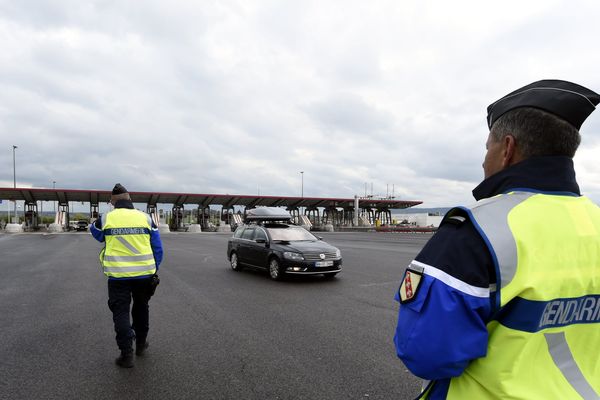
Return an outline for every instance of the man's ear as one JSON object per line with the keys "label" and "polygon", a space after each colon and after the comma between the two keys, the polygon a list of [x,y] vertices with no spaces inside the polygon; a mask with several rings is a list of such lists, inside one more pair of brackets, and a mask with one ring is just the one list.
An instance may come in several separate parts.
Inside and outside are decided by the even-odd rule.
{"label": "man's ear", "polygon": [[517,153],[517,148],[516,139],[511,135],[507,135],[502,139],[503,145],[503,158],[502,163],[503,169],[516,163],[520,160]]}

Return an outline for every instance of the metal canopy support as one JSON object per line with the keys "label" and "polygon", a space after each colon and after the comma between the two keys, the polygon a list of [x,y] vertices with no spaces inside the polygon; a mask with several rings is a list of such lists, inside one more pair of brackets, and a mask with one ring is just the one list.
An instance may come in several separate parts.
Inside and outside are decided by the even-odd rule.
{"label": "metal canopy support", "polygon": [[224,208],[229,209],[233,209],[233,206],[239,202],[240,198],[238,197],[233,197],[228,201],[224,202],[223,207]]}
{"label": "metal canopy support", "polygon": [[359,224],[358,220],[359,218],[359,197],[357,196],[355,196],[354,205],[353,225],[356,226],[360,225]]}

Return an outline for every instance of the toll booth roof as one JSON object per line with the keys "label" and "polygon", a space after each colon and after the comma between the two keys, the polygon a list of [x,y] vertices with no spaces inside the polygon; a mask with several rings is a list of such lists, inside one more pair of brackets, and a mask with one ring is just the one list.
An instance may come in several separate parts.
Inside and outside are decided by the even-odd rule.
{"label": "toll booth roof", "polygon": [[[153,205],[166,203],[180,206],[186,204],[193,204],[205,207],[212,205],[222,205],[223,207],[242,206],[249,208],[261,206],[282,207],[305,207],[309,208],[324,207],[354,207],[355,198],[330,198],[279,196],[263,196],[243,195],[158,192],[135,192],[131,191],[130,195],[134,203],[142,203]],[[38,201],[57,201],[61,204],[66,204],[71,201],[89,202],[93,204],[106,203],[110,200],[111,192],[106,190],[66,189],[28,188],[0,188],[0,200],[11,200],[24,201],[29,204]],[[403,209],[423,203],[418,201],[390,199],[359,198],[359,206],[363,208],[370,208]]]}

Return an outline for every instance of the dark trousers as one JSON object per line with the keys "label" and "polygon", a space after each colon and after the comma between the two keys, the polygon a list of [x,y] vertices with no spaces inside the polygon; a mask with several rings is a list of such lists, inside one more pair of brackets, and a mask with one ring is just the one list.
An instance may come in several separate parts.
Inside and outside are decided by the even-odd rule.
{"label": "dark trousers", "polygon": [[[145,278],[141,279],[134,279],[120,280],[108,279],[108,305],[113,314],[114,327],[116,334],[116,341],[120,350],[127,351],[132,350],[132,342],[134,338],[140,343],[145,343],[149,328],[149,305],[151,285],[151,278]],[[133,325],[130,320],[130,309],[131,299],[133,299],[133,305],[131,309],[131,314],[133,321]]]}

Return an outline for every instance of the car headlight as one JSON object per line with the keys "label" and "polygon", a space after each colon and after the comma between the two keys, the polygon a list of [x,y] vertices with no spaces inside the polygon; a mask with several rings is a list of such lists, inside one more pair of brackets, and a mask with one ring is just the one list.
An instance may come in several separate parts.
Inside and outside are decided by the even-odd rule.
{"label": "car headlight", "polygon": [[305,258],[301,255],[303,254],[292,252],[284,252],[283,254],[284,258],[291,260],[298,261],[303,261],[304,259]]}
{"label": "car headlight", "polygon": [[341,251],[338,249],[336,249],[335,255],[336,259],[341,259]]}

